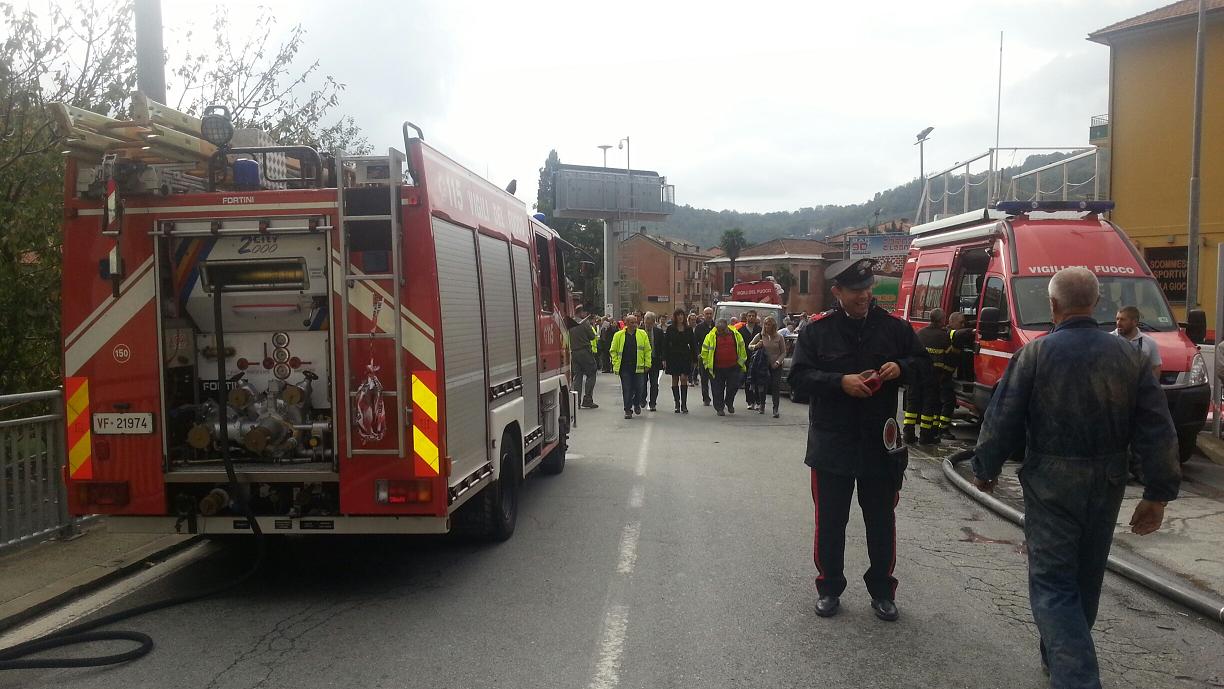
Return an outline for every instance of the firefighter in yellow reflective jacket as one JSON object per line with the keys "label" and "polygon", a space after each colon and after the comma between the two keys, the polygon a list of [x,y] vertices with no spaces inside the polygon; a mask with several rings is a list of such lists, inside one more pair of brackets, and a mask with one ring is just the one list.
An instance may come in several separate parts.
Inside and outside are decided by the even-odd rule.
{"label": "firefighter in yellow reflective jacket", "polygon": [[735,414],[734,402],[746,364],[747,357],[745,343],[739,331],[729,327],[726,319],[719,319],[714,327],[706,336],[702,346],[701,357],[703,367],[710,372],[712,380],[713,405],[717,414],[722,417],[727,413]]}
{"label": "firefighter in yellow reflective jacket", "polygon": [[610,348],[610,354],[614,373],[620,376],[625,412],[625,419],[631,419],[635,413],[639,415],[646,399],[647,372],[651,369],[652,355],[650,341],[646,332],[638,327],[638,320],[636,316],[630,315],[624,319],[625,327],[614,334]]}

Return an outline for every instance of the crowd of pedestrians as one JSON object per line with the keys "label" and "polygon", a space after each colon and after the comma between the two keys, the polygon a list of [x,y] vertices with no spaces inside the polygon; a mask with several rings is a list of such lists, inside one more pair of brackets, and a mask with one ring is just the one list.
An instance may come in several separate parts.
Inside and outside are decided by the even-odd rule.
{"label": "crowd of pedestrians", "polygon": [[661,384],[670,381],[674,414],[689,414],[689,388],[700,388],[703,406],[709,406],[719,416],[736,413],[736,400],[742,390],[748,411],[764,415],[771,400],[773,418],[779,418],[782,376],[787,355],[787,337],[794,334],[808,321],[807,314],[790,318],[780,325],[773,316],[760,320],[756,311],[748,310],[735,317],[715,320],[713,307],[704,307],[700,312],[677,309],[664,318],[652,311],[626,313],[620,319],[590,314],[588,307],[577,307],[577,321],[570,330],[575,388],[581,393],[580,409],[599,408],[593,397],[595,372],[613,374],[620,378],[625,419],[657,410]]}

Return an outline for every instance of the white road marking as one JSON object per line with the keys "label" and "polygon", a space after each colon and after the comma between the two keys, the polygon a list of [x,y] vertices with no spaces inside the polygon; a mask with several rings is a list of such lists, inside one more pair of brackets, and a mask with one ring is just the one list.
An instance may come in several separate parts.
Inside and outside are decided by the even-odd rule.
{"label": "white road marking", "polygon": [[649,442],[653,427],[652,423],[651,425],[646,425],[639,450],[635,472],[636,476],[641,477],[645,476],[648,459]]}
{"label": "white road marking", "polygon": [[[594,675],[588,689],[616,689],[619,685],[619,674],[624,648],[628,619],[628,607],[623,603],[628,586],[627,579],[633,572],[635,566],[642,525],[640,519],[634,519],[624,526],[619,544],[616,574],[610,583]],[[653,424],[647,424],[641,439],[635,471],[636,476],[640,479],[645,476]],[[633,487],[628,504],[631,509],[640,509],[644,500],[644,485],[639,479]]]}
{"label": "white road marking", "polygon": [[633,489],[628,504],[630,508],[634,509],[641,508],[644,500],[644,486],[638,483]]}
{"label": "white road marking", "polygon": [[640,521],[633,521],[626,525],[622,533],[619,551],[617,573],[623,575],[632,574],[637,555],[637,547],[640,535],[641,525]]}
{"label": "white road marking", "polygon": [[614,605],[606,612],[600,643],[600,652],[596,667],[595,675],[589,685],[589,689],[615,689],[619,684],[619,672],[626,634],[628,610],[624,605]]}
{"label": "white road marking", "polygon": [[95,613],[127,596],[162,579],[187,566],[215,553],[220,547],[214,542],[205,541],[196,544],[158,564],[125,578],[23,625],[0,637],[0,648],[5,648],[37,638],[65,627]]}

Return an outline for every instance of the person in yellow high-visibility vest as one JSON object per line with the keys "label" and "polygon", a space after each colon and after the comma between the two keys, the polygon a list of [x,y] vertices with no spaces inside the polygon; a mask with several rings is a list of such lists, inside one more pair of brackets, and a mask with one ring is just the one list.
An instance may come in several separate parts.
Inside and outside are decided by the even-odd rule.
{"label": "person in yellow high-visibility vest", "polygon": [[651,369],[652,355],[650,340],[646,332],[638,327],[638,318],[634,315],[627,315],[624,321],[625,327],[614,334],[610,348],[613,370],[620,378],[626,419],[631,419],[635,413],[639,415],[646,401],[647,372]]}
{"label": "person in yellow high-visibility vest", "polygon": [[717,415],[723,416],[727,413],[735,414],[734,402],[746,364],[747,356],[744,341],[738,330],[729,327],[726,319],[718,319],[714,328],[705,337],[701,352],[702,366],[711,373],[713,403]]}

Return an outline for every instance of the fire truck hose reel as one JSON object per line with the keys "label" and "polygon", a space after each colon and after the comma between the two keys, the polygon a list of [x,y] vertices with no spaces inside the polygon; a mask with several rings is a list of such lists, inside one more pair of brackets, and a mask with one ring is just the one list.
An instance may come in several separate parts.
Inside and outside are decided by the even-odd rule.
{"label": "fire truck hose reel", "polygon": [[[73,625],[0,651],[0,670],[95,667],[128,662],[146,655],[154,648],[153,638],[142,632],[122,630],[94,630],[155,611],[189,603],[226,592],[240,586],[258,571],[266,555],[266,537],[259,524],[248,500],[244,499],[229,449],[229,425],[223,422],[218,425],[220,450],[228,481],[227,497],[233,496],[235,507],[245,514],[257,545],[256,557],[249,568],[235,579],[202,591],[148,603]],[[28,657],[53,649],[100,641],[129,641],[138,645],[134,648],[116,654],[76,658],[32,658]],[[222,318],[222,290],[218,289],[213,292],[216,351],[225,351]],[[227,391],[222,383],[225,379],[225,358],[217,358],[218,371],[217,404],[224,409],[227,401]],[[204,499],[212,498],[215,504],[223,501],[215,491]]]}

